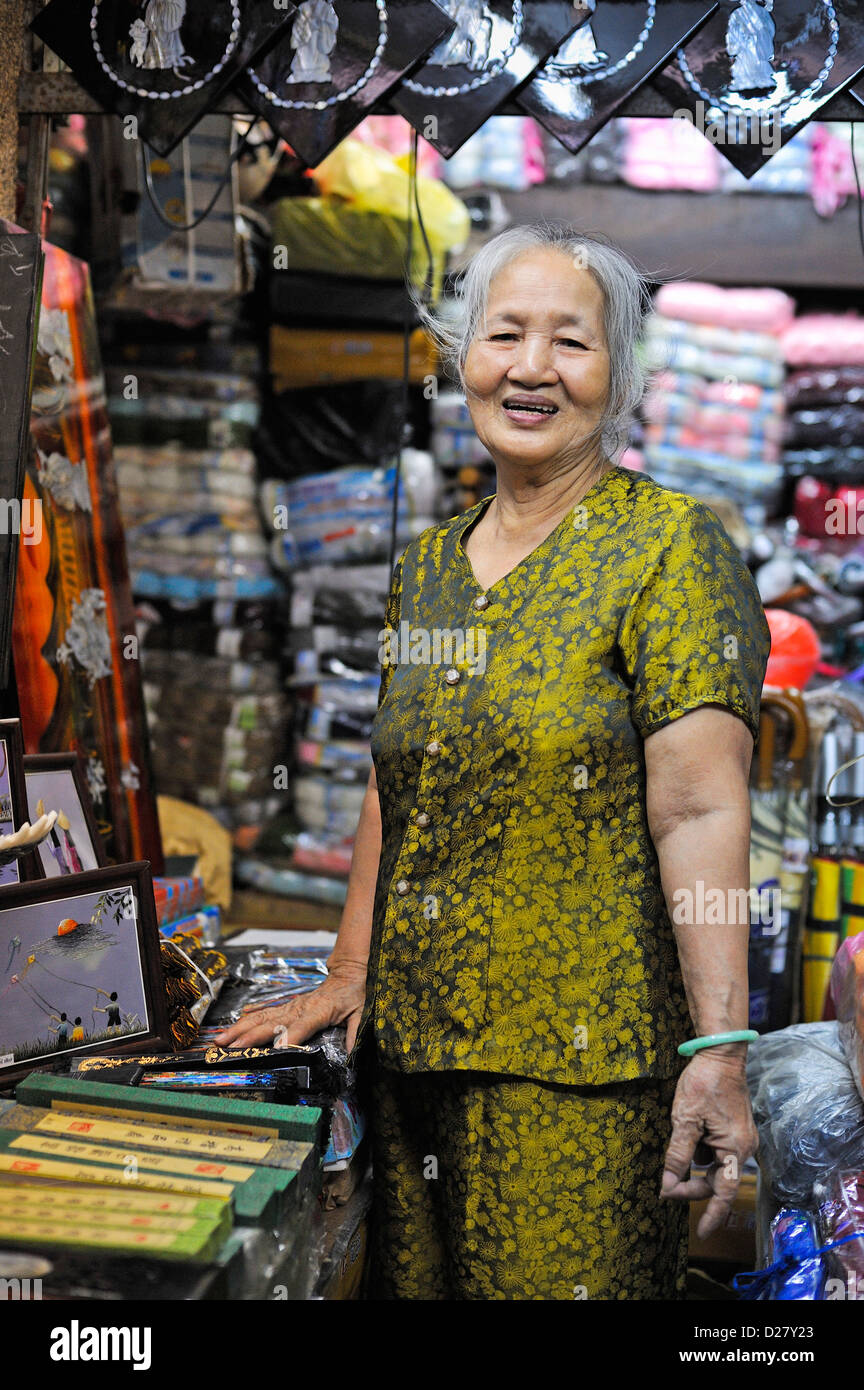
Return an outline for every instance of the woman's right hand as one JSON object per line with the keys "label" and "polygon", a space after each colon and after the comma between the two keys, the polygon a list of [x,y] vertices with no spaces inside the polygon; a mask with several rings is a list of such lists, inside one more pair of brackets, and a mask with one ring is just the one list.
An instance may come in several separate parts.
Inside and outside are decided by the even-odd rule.
{"label": "woman's right hand", "polygon": [[330,964],[328,976],[317,989],[281,1005],[252,1011],[236,1023],[227,1027],[215,1038],[215,1042],[224,1046],[243,1047],[261,1044],[278,1047],[286,1047],[303,1043],[323,1028],[342,1023],[347,1025],[346,1050],[349,1055],[354,1046],[365,999],[366,967],[346,962]]}

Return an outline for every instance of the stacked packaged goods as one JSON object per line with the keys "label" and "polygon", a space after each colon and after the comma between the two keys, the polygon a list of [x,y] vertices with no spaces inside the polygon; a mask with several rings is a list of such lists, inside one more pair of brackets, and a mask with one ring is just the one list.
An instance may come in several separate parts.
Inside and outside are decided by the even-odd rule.
{"label": "stacked packaged goods", "polygon": [[[289,657],[296,710],[293,768],[283,770],[291,785],[291,811],[277,816],[260,837],[254,853],[239,857],[235,866],[240,881],[273,891],[335,901],[344,895],[343,885],[327,882],[328,876],[344,877],[348,873],[357,823],[372,762],[369,741],[379,688],[378,648],[390,577],[388,566],[395,466],[375,468],[343,468],[286,482],[271,480],[262,487],[262,507],[274,530],[271,551],[275,563],[289,572],[292,588]],[[433,459],[419,450],[404,449],[402,456],[397,532],[398,549],[435,520],[437,492]]]}
{"label": "stacked packaged goods", "polygon": [[286,796],[274,783],[274,767],[284,763],[290,710],[280,663],[279,624],[284,598],[283,583],[273,569],[260,516],[254,440],[260,412],[254,356],[224,357],[211,337],[198,341],[161,325],[161,335],[144,328],[132,372],[122,360],[108,370],[112,429],[117,439],[118,484],[128,543],[133,591],[139,602],[141,653],[156,791],[205,807],[241,839],[276,811]]}
{"label": "stacked packaged goods", "polygon": [[790,487],[794,486],[795,511],[802,533],[809,538],[858,538],[858,505],[864,480],[864,317],[851,314],[805,314],[796,319],[783,336],[783,347],[789,370],[785,388],[788,423],[783,461]]}
{"label": "stacked packaged goods", "polygon": [[722,496],[736,503],[750,525],[761,526],[775,511],[781,498],[783,470],[780,462],[784,423],[782,334],[794,314],[794,302],[780,291],[768,289],[726,290],[706,284],[687,282],[662,286],[656,298],[655,311],[646,324],[645,349],[648,366],[656,373],[645,401],[644,450],[647,470],[660,484],[701,497]]}
{"label": "stacked packaged goods", "polygon": [[452,389],[442,391],[431,403],[432,436],[431,448],[440,477],[441,512],[443,516],[454,515],[471,507],[474,503],[495,490],[494,465],[485,448],[475,433],[463,394]]}

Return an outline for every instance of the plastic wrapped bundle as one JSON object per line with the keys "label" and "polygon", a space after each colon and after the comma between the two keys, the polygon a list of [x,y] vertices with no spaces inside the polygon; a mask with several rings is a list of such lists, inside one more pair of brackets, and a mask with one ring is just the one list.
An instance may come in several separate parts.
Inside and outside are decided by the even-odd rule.
{"label": "plastic wrapped bundle", "polygon": [[748,1050],[747,1077],[759,1140],[759,1165],[776,1201],[783,1206],[811,1206],[816,1183],[824,1183],[838,1170],[864,1167],[864,1108],[840,1040],[837,1023],[799,1024],[761,1037]]}
{"label": "plastic wrapped bundle", "polygon": [[[272,480],[261,485],[261,507],[274,533],[270,554],[275,565],[286,570],[312,563],[382,559],[387,556],[390,542],[395,466],[372,469],[345,468],[329,473],[301,478],[289,483]],[[436,487],[432,457],[417,450],[404,450],[399,496],[397,535],[403,545],[433,522]]]}
{"label": "plastic wrapped bundle", "polygon": [[735,503],[750,526],[762,526],[780,505],[783,482],[781,457],[784,434],[783,362],[779,331],[788,320],[793,302],[778,292],[724,290],[697,282],[664,286],[657,296],[657,312],[646,321],[643,349],[644,363],[654,374],[643,408],[646,469],[661,485],[699,497],[722,497]]}
{"label": "plastic wrapped bundle", "polygon": [[825,1258],[820,1252],[817,1224],[811,1213],[793,1208],[780,1211],[771,1223],[767,1269],[756,1273],[735,1276],[734,1285],[745,1301],[818,1301],[825,1297],[827,1267]]}
{"label": "plastic wrapped bundle", "polygon": [[858,366],[816,369],[799,369],[788,374],[784,389],[787,406],[791,409],[817,406],[864,403],[864,367]]}
{"label": "plastic wrapped bundle", "polygon": [[720,497],[734,501],[750,526],[761,526],[776,510],[781,498],[784,476],[782,467],[778,464],[764,464],[731,459],[726,453],[708,453],[699,448],[686,448],[674,443],[646,443],[646,471],[662,486],[698,497]]}
{"label": "plastic wrapped bundle", "polygon": [[794,479],[809,476],[838,484],[843,482],[856,483],[864,480],[864,445],[841,448],[784,449],[783,464],[787,478]]}
{"label": "plastic wrapped bundle", "polygon": [[830,366],[864,366],[864,317],[851,313],[841,315],[827,314],[803,314],[787,327],[782,340],[786,361],[792,366],[814,366],[824,364]]}
{"label": "plastic wrapped bundle", "polygon": [[302,628],[317,623],[341,623],[344,627],[379,628],[390,583],[390,571],[385,563],[359,566],[312,566],[295,574],[292,585],[291,628]]}
{"label": "plastic wrapped bundle", "polygon": [[694,281],[669,283],[659,289],[656,300],[657,313],[667,317],[695,323],[766,334],[781,334],[792,324],[795,311],[795,301],[781,291],[770,288],[725,289],[709,283]]}
{"label": "plastic wrapped bundle", "polygon": [[844,940],[837,953],[831,970],[830,990],[838,1023],[840,1040],[860,1094],[864,1098],[864,931]]}
{"label": "plastic wrapped bundle", "polygon": [[864,1284],[864,1173],[858,1170],[835,1173],[827,1184],[816,1191],[820,1201],[820,1219],[825,1242],[838,1242],[831,1254],[846,1278],[856,1290]]}
{"label": "plastic wrapped bundle", "polygon": [[528,117],[497,117],[493,116],[444,164],[442,178],[451,189],[460,190],[475,186],[494,187],[511,191],[523,191],[544,180],[543,147],[534,121]]}
{"label": "plastic wrapped bundle", "polygon": [[656,189],[683,189],[706,192],[718,189],[720,178],[720,156],[693,125],[686,121],[661,118],[633,118],[626,122],[623,168],[623,180],[634,187]]}
{"label": "plastic wrapped bundle", "polygon": [[798,448],[830,446],[843,448],[864,443],[864,405],[846,404],[792,410],[789,419],[789,444]]}
{"label": "plastic wrapped bundle", "polygon": [[346,462],[373,468],[382,460],[394,457],[401,442],[402,408],[402,385],[398,381],[366,380],[271,393],[265,399],[258,441],[262,472],[272,478],[290,478],[345,466]]}

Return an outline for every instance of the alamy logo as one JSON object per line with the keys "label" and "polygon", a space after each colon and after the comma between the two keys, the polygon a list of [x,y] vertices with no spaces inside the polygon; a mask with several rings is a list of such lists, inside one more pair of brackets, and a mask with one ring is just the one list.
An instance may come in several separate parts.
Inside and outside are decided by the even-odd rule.
{"label": "alamy logo", "polygon": [[151,1365],[151,1346],[152,1332],[149,1327],[105,1327],[81,1326],[77,1320],[72,1320],[70,1327],[55,1327],[51,1333],[50,1358],[55,1361],[132,1361],[134,1370],[148,1370]]}
{"label": "alamy logo", "polygon": [[406,664],[418,665],[443,664],[453,667],[464,665],[470,674],[484,674],[486,666],[486,633],[484,628],[448,629],[414,627],[407,621],[402,621],[398,629],[386,628],[378,632],[378,661],[383,666]]}
{"label": "alamy logo", "polygon": [[0,499],[0,535],[21,535],[23,545],[37,545],[41,543],[43,533],[42,500],[25,497],[23,501],[16,498]]}
{"label": "alamy logo", "polygon": [[0,1277],[0,1302],[9,1301],[40,1301],[42,1297],[42,1282],[41,1278]]}

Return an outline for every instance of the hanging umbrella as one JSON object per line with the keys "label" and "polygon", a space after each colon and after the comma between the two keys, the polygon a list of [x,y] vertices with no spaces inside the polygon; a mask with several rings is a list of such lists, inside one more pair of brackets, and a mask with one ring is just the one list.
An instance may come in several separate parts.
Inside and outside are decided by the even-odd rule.
{"label": "hanging umbrella", "polygon": [[792,1023],[800,986],[800,947],[803,911],[806,900],[810,866],[810,796],[804,773],[809,743],[809,728],[804,701],[799,691],[764,688],[763,705],[770,705],[784,712],[791,724],[792,738],[787,752],[786,791],[780,883],[781,910],[779,931],[773,940],[769,1020],[772,1031]]}
{"label": "hanging umbrella", "polygon": [[819,808],[815,837],[817,849],[812,858],[808,910],[802,964],[802,1020],[807,1023],[821,1020],[834,956],[839,945],[842,907],[842,826],[836,808],[842,805],[833,796],[841,767],[840,736],[838,730],[830,729],[822,734],[814,789]]}
{"label": "hanging umbrella", "polygon": [[777,924],[773,921],[782,864],[786,793],[786,789],[774,785],[773,760],[776,737],[776,722],[762,704],[756,766],[756,784],[751,790],[750,882],[751,887],[749,1026],[763,1032],[769,1027],[771,971],[771,960]]}

